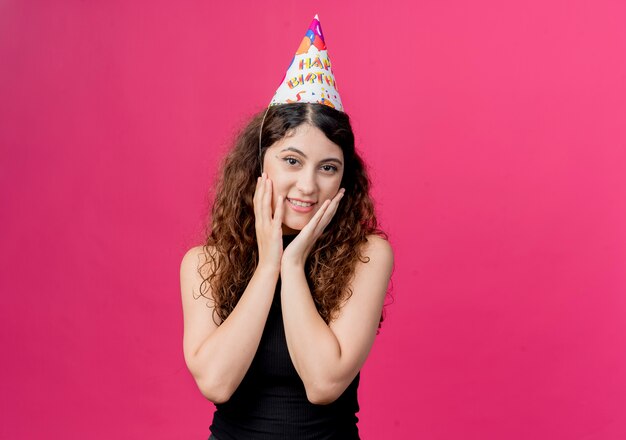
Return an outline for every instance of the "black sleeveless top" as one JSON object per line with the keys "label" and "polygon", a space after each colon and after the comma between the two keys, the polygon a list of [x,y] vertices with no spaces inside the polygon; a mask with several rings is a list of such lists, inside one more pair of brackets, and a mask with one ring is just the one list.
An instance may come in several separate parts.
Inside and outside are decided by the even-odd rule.
{"label": "black sleeveless top", "polygon": [[[297,373],[288,352],[283,323],[280,298],[280,279],[279,277],[271,307],[260,343],[250,367],[238,388],[227,402],[217,405],[210,431],[220,440],[335,440],[359,440],[356,414],[359,410],[357,395],[360,372],[340,397],[329,405],[315,405],[308,401],[303,383]],[[283,235],[283,249],[292,241],[295,235]]]}

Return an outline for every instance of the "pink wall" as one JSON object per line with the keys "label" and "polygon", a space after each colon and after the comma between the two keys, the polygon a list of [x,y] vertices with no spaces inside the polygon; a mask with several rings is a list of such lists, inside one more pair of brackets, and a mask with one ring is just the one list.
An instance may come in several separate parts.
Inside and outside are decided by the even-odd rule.
{"label": "pink wall", "polygon": [[626,5],[617,1],[494,1],[315,2],[315,8],[300,2],[223,2],[55,1],[23,2],[7,0],[0,3],[0,192],[2,392],[0,437],[14,439],[50,438],[133,439],[206,439],[213,406],[201,396],[184,364],[178,268],[184,251],[198,242],[206,209],[206,193],[225,145],[242,121],[269,101],[314,13],[319,13],[346,110],[353,118],[359,145],[372,170],[380,216],[395,248],[394,304],[362,374],[360,426],[364,439],[551,439],[624,439],[626,430]]}

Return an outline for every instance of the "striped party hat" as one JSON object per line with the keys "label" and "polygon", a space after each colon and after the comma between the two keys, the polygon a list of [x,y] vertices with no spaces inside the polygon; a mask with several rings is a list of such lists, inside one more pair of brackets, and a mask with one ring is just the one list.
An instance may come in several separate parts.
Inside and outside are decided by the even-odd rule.
{"label": "striped party hat", "polygon": [[281,104],[301,102],[310,103],[321,103],[343,112],[343,106],[338,91],[327,50],[318,15],[315,15],[287,70],[285,75],[268,106]]}

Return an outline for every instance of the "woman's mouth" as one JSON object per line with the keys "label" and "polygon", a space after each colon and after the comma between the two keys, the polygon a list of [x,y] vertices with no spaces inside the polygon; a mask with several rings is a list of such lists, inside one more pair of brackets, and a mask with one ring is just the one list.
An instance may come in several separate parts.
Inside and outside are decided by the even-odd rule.
{"label": "woman's mouth", "polygon": [[312,211],[313,207],[316,203],[314,202],[305,202],[288,198],[287,199],[289,205],[294,211],[302,213],[306,213]]}

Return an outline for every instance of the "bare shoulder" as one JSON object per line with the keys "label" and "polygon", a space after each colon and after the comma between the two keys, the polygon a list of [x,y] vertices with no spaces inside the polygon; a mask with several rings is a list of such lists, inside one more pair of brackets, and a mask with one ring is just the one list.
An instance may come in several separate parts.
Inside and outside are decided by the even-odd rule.
{"label": "bare shoulder", "polygon": [[376,234],[371,234],[367,236],[367,243],[364,248],[363,251],[364,256],[368,257],[370,261],[374,262],[374,266],[380,266],[389,268],[393,267],[394,259],[393,250],[388,240]]}
{"label": "bare shoulder", "polygon": [[383,297],[387,289],[387,286],[392,274],[394,265],[394,257],[393,250],[389,242],[384,238],[378,235],[371,234],[367,236],[367,242],[364,246],[361,252],[361,258],[357,263],[353,285],[355,291],[372,292],[377,297]]}
{"label": "bare shoulder", "polygon": [[[346,302],[342,307],[336,320],[331,323],[331,327],[341,340],[365,338],[361,342],[369,340],[368,345],[372,342],[380,321],[381,313],[393,270],[394,258],[392,247],[386,239],[378,235],[371,234],[366,237],[367,241],[360,251],[360,258],[357,262],[353,278],[350,283],[351,294]],[[363,331],[355,332],[355,328],[359,328]]]}
{"label": "bare shoulder", "polygon": [[197,273],[201,268],[204,274],[210,268],[211,260],[208,256],[207,252],[212,252],[212,249],[201,245],[190,248],[184,255],[180,264],[181,278],[183,275],[188,276],[193,273]]}
{"label": "bare shoulder", "polygon": [[204,246],[195,246],[188,250],[184,255],[180,264],[180,279],[183,296],[190,295],[194,297],[198,297],[201,285],[206,278],[211,269],[212,261],[206,252],[211,252],[211,249]]}
{"label": "bare shoulder", "polygon": [[190,265],[196,264],[200,256],[204,255],[203,246],[195,246],[188,250],[184,255],[181,264],[181,268],[183,267],[187,268]]}

